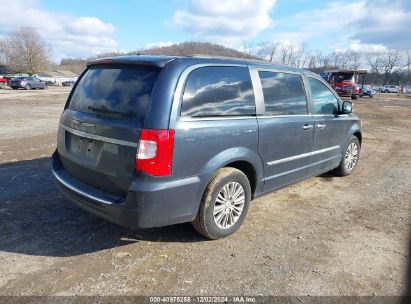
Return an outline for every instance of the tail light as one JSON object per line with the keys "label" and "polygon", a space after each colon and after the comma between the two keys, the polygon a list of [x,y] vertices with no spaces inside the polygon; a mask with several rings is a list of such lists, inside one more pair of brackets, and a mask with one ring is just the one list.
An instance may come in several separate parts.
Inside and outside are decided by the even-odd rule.
{"label": "tail light", "polygon": [[167,176],[171,175],[172,161],[174,141],[174,130],[164,130],[144,129],[141,130],[139,143],[137,151],[135,166],[136,170],[141,171],[154,176]]}

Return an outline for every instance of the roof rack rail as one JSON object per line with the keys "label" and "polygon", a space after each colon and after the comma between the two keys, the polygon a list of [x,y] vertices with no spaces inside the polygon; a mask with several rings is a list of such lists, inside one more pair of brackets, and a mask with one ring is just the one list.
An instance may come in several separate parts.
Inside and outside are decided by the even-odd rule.
{"label": "roof rack rail", "polygon": [[267,60],[249,58],[239,57],[232,56],[234,57],[218,55],[200,54],[189,54],[191,55],[186,55],[186,57],[199,58],[209,58],[224,59],[239,60],[255,62],[261,62],[269,64],[272,62],[265,61]]}

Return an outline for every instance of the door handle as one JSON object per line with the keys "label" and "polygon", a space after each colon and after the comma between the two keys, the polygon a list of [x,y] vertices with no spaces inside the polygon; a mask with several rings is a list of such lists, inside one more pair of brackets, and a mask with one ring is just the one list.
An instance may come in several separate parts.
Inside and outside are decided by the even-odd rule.
{"label": "door handle", "polygon": [[309,130],[313,128],[313,125],[305,124],[303,127],[304,130]]}
{"label": "door handle", "polygon": [[317,124],[316,127],[320,129],[324,129],[326,126],[326,124],[320,123],[322,124]]}

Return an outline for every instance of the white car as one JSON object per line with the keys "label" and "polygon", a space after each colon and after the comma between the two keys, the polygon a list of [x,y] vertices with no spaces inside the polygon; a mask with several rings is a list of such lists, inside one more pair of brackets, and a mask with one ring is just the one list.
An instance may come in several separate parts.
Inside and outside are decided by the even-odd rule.
{"label": "white car", "polygon": [[382,88],[382,92],[387,93],[399,93],[399,87],[395,85],[386,85]]}

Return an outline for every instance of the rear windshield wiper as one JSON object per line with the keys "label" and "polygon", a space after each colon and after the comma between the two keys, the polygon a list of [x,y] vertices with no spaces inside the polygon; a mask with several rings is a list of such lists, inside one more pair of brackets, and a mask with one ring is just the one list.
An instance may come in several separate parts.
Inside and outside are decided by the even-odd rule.
{"label": "rear windshield wiper", "polygon": [[119,112],[109,109],[105,107],[99,107],[101,108],[90,106],[88,106],[88,109],[98,112],[101,112],[114,114],[122,116],[130,117],[134,114],[132,113],[125,113]]}

